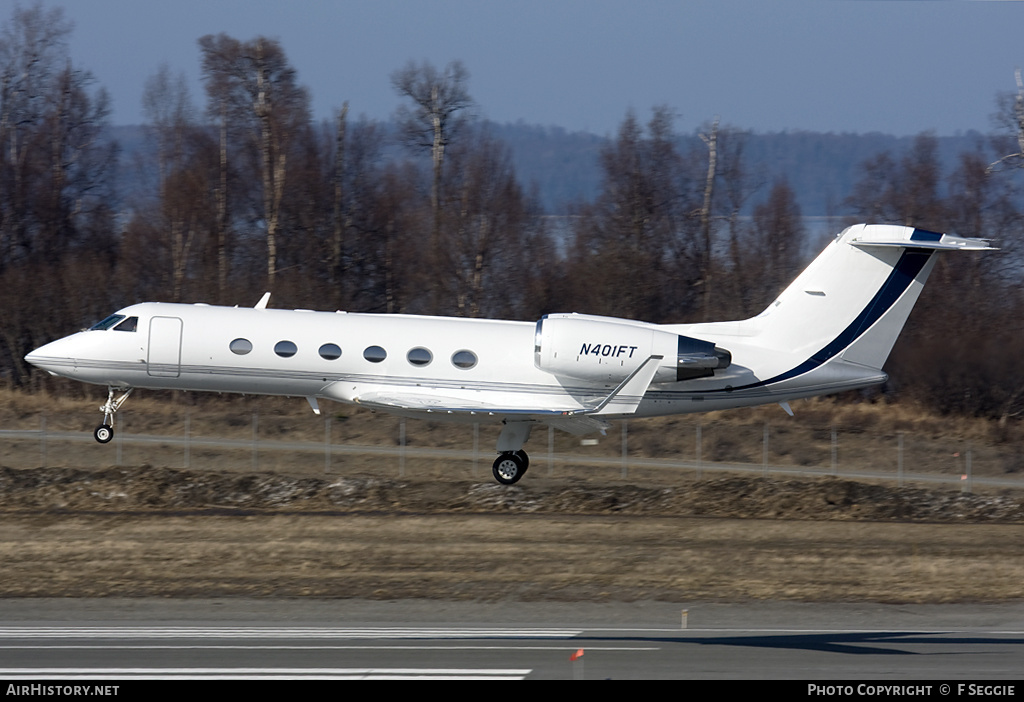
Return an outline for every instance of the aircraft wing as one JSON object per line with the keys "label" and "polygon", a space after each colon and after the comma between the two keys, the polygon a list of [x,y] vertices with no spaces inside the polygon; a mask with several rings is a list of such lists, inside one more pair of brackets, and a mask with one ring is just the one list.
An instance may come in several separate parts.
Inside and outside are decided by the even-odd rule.
{"label": "aircraft wing", "polygon": [[[467,415],[474,416],[512,418],[550,424],[574,434],[584,434],[606,429],[608,425],[599,416],[621,416],[635,413],[657,370],[661,356],[651,356],[628,377],[606,396],[595,402],[585,404],[567,405],[565,396],[557,397],[560,406],[514,406],[439,394],[434,389],[425,387],[414,390],[371,387],[332,392],[332,387],[325,388],[324,395],[385,411]],[[540,405],[544,397],[536,397],[535,401]]]}
{"label": "aircraft wing", "polygon": [[408,394],[381,392],[371,392],[360,396],[354,401],[358,404],[388,412],[405,411],[430,414],[460,414],[472,417],[497,417],[522,421],[533,421],[555,427],[575,435],[585,435],[597,432],[604,433],[609,426],[608,422],[595,418],[587,408],[562,409],[512,408],[489,404],[476,404],[469,406],[462,398],[422,397]]}

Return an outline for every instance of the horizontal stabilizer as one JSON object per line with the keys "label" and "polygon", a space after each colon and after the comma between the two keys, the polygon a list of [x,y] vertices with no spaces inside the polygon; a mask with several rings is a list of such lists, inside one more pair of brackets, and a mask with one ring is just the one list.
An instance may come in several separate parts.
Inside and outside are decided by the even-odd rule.
{"label": "horizontal stabilizer", "polygon": [[862,226],[861,230],[849,239],[849,243],[856,247],[897,247],[933,250],[953,250],[970,251],[995,250],[986,239],[961,237],[908,227],[889,225],[878,225]]}

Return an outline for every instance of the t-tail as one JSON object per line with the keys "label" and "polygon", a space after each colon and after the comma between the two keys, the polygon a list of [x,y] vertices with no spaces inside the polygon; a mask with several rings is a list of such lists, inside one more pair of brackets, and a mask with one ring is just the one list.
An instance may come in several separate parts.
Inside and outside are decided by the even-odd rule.
{"label": "t-tail", "polygon": [[[719,325],[698,325],[709,337],[717,331],[737,334],[736,343],[751,343],[775,361],[760,366],[756,381],[734,385],[733,390],[767,389],[771,393],[797,397],[881,383],[887,378],[881,370],[941,252],[991,250],[986,240],[953,236],[904,226],[860,224],[846,228],[759,316],[741,322]],[[729,341],[718,335],[716,342],[728,347]]]}
{"label": "t-tail", "polygon": [[776,345],[791,351],[806,349],[809,363],[823,363],[838,356],[845,361],[876,369],[881,369],[935,265],[937,252],[991,250],[986,240],[952,236],[904,226],[859,224],[845,229],[772,304],[762,315],[772,320],[765,325],[761,341],[770,346]]}

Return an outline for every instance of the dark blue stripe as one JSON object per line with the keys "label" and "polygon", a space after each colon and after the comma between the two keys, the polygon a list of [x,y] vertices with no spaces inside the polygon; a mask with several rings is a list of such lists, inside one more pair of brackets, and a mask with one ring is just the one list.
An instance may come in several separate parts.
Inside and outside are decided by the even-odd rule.
{"label": "dark blue stripe", "polygon": [[911,240],[918,241],[922,241],[937,242],[941,241],[943,234],[921,229],[915,229],[911,236]]}
{"label": "dark blue stripe", "polygon": [[[764,386],[769,384],[783,381],[806,373],[822,365],[848,347],[887,312],[903,294],[925,266],[933,252],[929,250],[904,250],[899,260],[882,286],[853,322],[828,344],[797,367],[769,379],[746,385],[730,388],[727,392]],[[698,391],[701,392],[721,392],[724,390]]]}

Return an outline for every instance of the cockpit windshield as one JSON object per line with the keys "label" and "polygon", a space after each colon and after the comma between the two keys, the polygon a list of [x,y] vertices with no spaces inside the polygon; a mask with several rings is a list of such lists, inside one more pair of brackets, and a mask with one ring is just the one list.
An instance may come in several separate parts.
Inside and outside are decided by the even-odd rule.
{"label": "cockpit windshield", "polygon": [[107,330],[119,322],[125,319],[125,315],[114,314],[109,316],[91,327],[90,330]]}
{"label": "cockpit windshield", "polygon": [[90,328],[90,330],[107,330],[112,328],[117,331],[134,332],[137,330],[138,322],[138,316],[127,317],[124,315],[114,314],[97,323]]}

